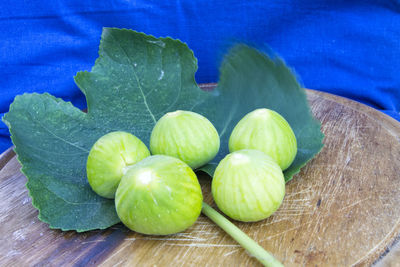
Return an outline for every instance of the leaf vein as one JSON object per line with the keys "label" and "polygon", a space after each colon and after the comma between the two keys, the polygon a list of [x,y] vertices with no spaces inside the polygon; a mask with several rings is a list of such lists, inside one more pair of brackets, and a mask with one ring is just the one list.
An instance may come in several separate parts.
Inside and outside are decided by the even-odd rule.
{"label": "leaf vein", "polygon": [[28,113],[34,122],[42,128],[51,135],[57,139],[66,143],[78,149],[87,153],[90,151],[85,148],[79,146],[61,137],[54,133],[43,125],[40,121],[35,118],[29,111]]}
{"label": "leaf vein", "polygon": [[121,43],[117,41],[115,37],[111,34],[111,36],[114,40],[117,45],[118,43],[118,45],[123,53],[124,53],[126,57],[129,62],[129,66],[131,69],[133,73],[139,89],[141,93],[143,100],[145,106],[150,115],[151,116],[154,123],[154,125],[157,121],[148,104],[147,101],[146,95],[144,94],[143,89],[140,83],[139,78],[133,66],[133,64],[125,49],[122,47]]}

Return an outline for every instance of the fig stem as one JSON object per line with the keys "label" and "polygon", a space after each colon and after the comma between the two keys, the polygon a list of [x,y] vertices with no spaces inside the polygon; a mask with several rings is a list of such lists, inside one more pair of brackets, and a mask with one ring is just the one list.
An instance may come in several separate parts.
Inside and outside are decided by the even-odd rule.
{"label": "fig stem", "polygon": [[272,267],[279,266],[283,266],[278,260],[274,258],[272,254],[271,254],[264,249],[252,239],[243,232],[231,222],[207,204],[203,202],[202,209],[203,214],[204,214],[226,232],[253,256],[257,258],[264,266],[268,266]]}

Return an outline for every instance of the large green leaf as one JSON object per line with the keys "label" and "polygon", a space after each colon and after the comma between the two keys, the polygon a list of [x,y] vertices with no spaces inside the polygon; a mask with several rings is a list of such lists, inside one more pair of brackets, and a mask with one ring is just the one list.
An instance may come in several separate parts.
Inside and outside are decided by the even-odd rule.
{"label": "large green leaf", "polygon": [[10,130],[17,155],[22,165],[22,170],[28,179],[27,185],[35,207],[39,209],[39,218],[43,221],[49,223],[51,228],[82,231],[106,228],[118,222],[113,200],[107,200],[96,195],[90,188],[87,182],[85,168],[88,152],[96,140],[107,132],[121,130],[133,133],[148,145],[151,131],[156,121],[167,112],[179,109],[196,111],[206,116],[214,123],[221,136],[221,151],[213,162],[203,169],[212,174],[216,163],[228,152],[227,145],[228,137],[236,122],[246,113],[260,107],[268,107],[276,110],[286,117],[293,127],[299,142],[299,154],[292,166],[285,174],[288,179],[296,172],[321,149],[322,135],[319,130],[319,125],[310,114],[304,93],[287,67],[278,59],[272,60],[258,51],[246,46],[237,46],[228,54],[221,68],[221,76],[218,88],[212,92],[205,92],[199,89],[194,79],[197,63],[192,51],[182,42],[168,38],[157,38],[128,30],[106,28],[103,32],[99,52],[99,56],[91,72],[80,72],[74,79],[87,98],[88,112],[84,113],[73,106],[48,94],[26,94],[16,97],[7,114],[3,118]]}

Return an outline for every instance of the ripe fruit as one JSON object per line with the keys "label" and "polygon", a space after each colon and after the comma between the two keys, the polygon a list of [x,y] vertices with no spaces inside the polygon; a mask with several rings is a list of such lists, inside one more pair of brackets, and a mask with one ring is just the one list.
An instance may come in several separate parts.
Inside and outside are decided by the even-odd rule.
{"label": "ripe fruit", "polygon": [[232,132],[229,141],[229,151],[231,152],[243,149],[254,149],[262,151],[274,159],[283,170],[287,169],[294,160],[297,153],[297,143],[295,135],[289,124],[281,115],[274,111],[265,108],[255,110],[244,116],[235,127]]}
{"label": "ripe fruit", "polygon": [[167,113],[157,122],[152,132],[150,140],[150,149],[152,154],[162,154],[172,156],[180,159],[189,165],[193,169],[200,167],[214,158],[218,152],[220,144],[220,141],[218,133],[215,128],[208,119],[199,114],[193,112],[177,110],[179,111]]}
{"label": "ripe fruit", "polygon": [[137,162],[149,156],[150,152],[141,140],[129,133],[120,131],[111,132],[98,139],[91,149],[87,161],[87,175],[89,183],[93,190],[102,197],[109,198],[114,198],[116,190],[121,179],[128,169]]}
{"label": "ripe fruit", "polygon": [[202,194],[200,186],[196,176],[192,169],[186,164],[179,159],[163,155],[158,155],[149,157],[134,165],[123,177],[117,190],[115,201],[117,213],[122,222],[129,228],[134,231],[145,234],[162,235],[166,235],[180,232],[191,226],[196,220],[200,214],[202,206]]}
{"label": "ripe fruit", "polygon": [[281,169],[272,158],[260,151],[245,149],[228,154],[219,164],[216,168],[212,182],[212,194],[215,202],[220,210],[233,219],[246,222],[253,221],[258,221],[268,217],[279,208],[283,200],[285,193],[285,180]]}

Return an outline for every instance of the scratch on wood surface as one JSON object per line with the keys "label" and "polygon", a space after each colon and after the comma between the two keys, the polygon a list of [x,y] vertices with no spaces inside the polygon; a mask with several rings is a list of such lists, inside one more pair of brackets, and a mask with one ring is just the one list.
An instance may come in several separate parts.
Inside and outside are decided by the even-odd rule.
{"label": "scratch on wood surface", "polygon": [[124,261],[122,260],[113,265],[113,267],[120,266],[122,264],[123,264]]}
{"label": "scratch on wood surface", "polygon": [[285,201],[289,203],[292,202],[306,202],[310,201],[310,198],[306,198],[302,199],[288,199]]}
{"label": "scratch on wood surface", "polygon": [[17,240],[22,241],[26,239],[25,234],[23,229],[18,229],[20,230],[17,230],[13,232],[13,236],[14,240]]}
{"label": "scratch on wood surface", "polygon": [[85,244],[94,243],[104,242],[106,240],[102,239],[104,240],[99,240],[87,241],[81,242],[81,244]]}
{"label": "scratch on wood surface", "polygon": [[156,251],[154,255],[155,257],[157,256],[161,253],[163,253],[162,250],[165,246],[165,243],[164,242],[160,242],[156,245],[155,250]]}
{"label": "scratch on wood surface", "polygon": [[285,219],[288,219],[290,217],[299,217],[307,215],[311,215],[315,214],[312,212],[308,212],[306,213],[302,211],[300,212],[295,213],[293,212],[276,212],[275,216],[284,216],[288,217]]}
{"label": "scratch on wood surface", "polygon": [[205,222],[199,221],[197,222],[196,223],[196,224],[201,225],[209,226],[211,227],[214,225],[208,221],[203,221]]}
{"label": "scratch on wood surface", "polygon": [[273,224],[278,223],[285,221],[287,221],[290,219],[288,218],[281,218],[277,216],[274,216],[272,220],[272,221],[267,222],[260,225],[261,226],[268,226]]}
{"label": "scratch on wood surface", "polygon": [[240,251],[240,249],[235,249],[231,251],[224,254],[225,258],[226,257],[232,254]]}
{"label": "scratch on wood surface", "polygon": [[305,223],[289,229],[287,229],[276,234],[269,236],[264,239],[260,240],[260,242],[262,242],[266,240],[269,240],[277,236],[279,236],[291,231],[295,230],[309,224],[313,223],[313,221],[311,221],[306,223]]}
{"label": "scratch on wood surface", "polygon": [[[310,192],[312,193],[313,191],[311,186],[310,186],[306,188],[298,191],[292,192],[287,193],[285,197],[285,198],[289,198],[295,196],[299,194],[310,193]],[[297,184],[299,184],[298,182]]]}
{"label": "scratch on wood surface", "polygon": [[[202,241],[203,239],[204,238],[199,239],[199,237],[191,235],[191,234],[195,232],[190,232],[192,233],[180,233],[176,234],[176,236],[185,237],[192,240],[198,240]],[[201,232],[197,232],[200,233],[202,235],[206,234],[211,235],[215,235],[215,233],[203,231],[199,231]]]}
{"label": "scratch on wood surface", "polygon": [[193,247],[187,247],[185,251],[182,256],[181,258],[180,256],[180,259],[182,262],[181,266],[184,266],[185,265],[185,261],[184,260],[188,253],[192,248]]}
{"label": "scratch on wood surface", "polygon": [[31,198],[29,197],[25,197],[24,199],[23,197],[22,204],[23,205],[24,205],[31,202]]}
{"label": "scratch on wood surface", "polygon": [[166,243],[166,245],[173,246],[191,247],[240,247],[240,245],[236,244],[220,244],[202,243],[191,243],[187,244],[173,243]]}
{"label": "scratch on wood surface", "polygon": [[192,239],[194,238],[189,239],[181,238],[165,238],[159,237],[161,238],[153,237],[146,237],[142,238],[136,238],[136,240],[149,240],[166,241],[196,241],[203,242],[201,241],[206,241],[209,240],[204,238],[200,238]]}
{"label": "scratch on wood surface", "polygon": [[[123,240],[127,241],[146,240],[167,241],[176,241],[197,242],[204,242],[218,237],[218,233],[214,232],[207,231],[202,229],[198,230],[194,230],[190,232],[180,233],[175,234],[171,236],[165,237],[153,237],[141,236],[134,238],[126,238]],[[200,237],[205,235],[209,235],[206,238],[202,237]],[[97,241],[90,241],[93,242],[101,242],[101,240]]]}
{"label": "scratch on wood surface", "polygon": [[286,205],[282,205],[281,209],[277,210],[281,212],[284,211],[288,212],[293,211],[304,211],[304,208],[308,206],[312,206],[307,202],[302,202],[299,204],[288,204],[286,201]]}
{"label": "scratch on wood surface", "polygon": [[[314,163],[313,165],[313,169],[324,168],[328,173],[328,171],[333,172],[331,171],[336,171],[338,167],[337,165],[327,163],[325,164]],[[346,170],[355,171],[355,172],[359,172],[359,170],[358,168],[354,168],[350,166],[346,166]],[[349,163],[351,161],[351,156],[345,159],[350,159],[347,163]],[[345,165],[346,164],[340,163],[341,165]],[[342,161],[342,159],[338,159],[341,161]],[[307,166],[303,168],[305,168],[308,166],[306,165]],[[346,162],[345,160],[344,162]]]}
{"label": "scratch on wood surface", "polygon": [[218,233],[214,232],[207,231],[203,230],[193,230],[190,232],[194,233],[198,233],[202,235],[218,235]]}
{"label": "scratch on wood surface", "polygon": [[370,199],[372,197],[368,197],[364,199],[362,199],[351,204],[347,206],[343,207],[340,209],[338,210],[340,211],[353,207],[361,203],[362,202],[363,202]]}
{"label": "scratch on wood surface", "polygon": [[15,250],[10,250],[6,255],[6,257],[10,257],[17,256],[22,254],[22,252]]}

